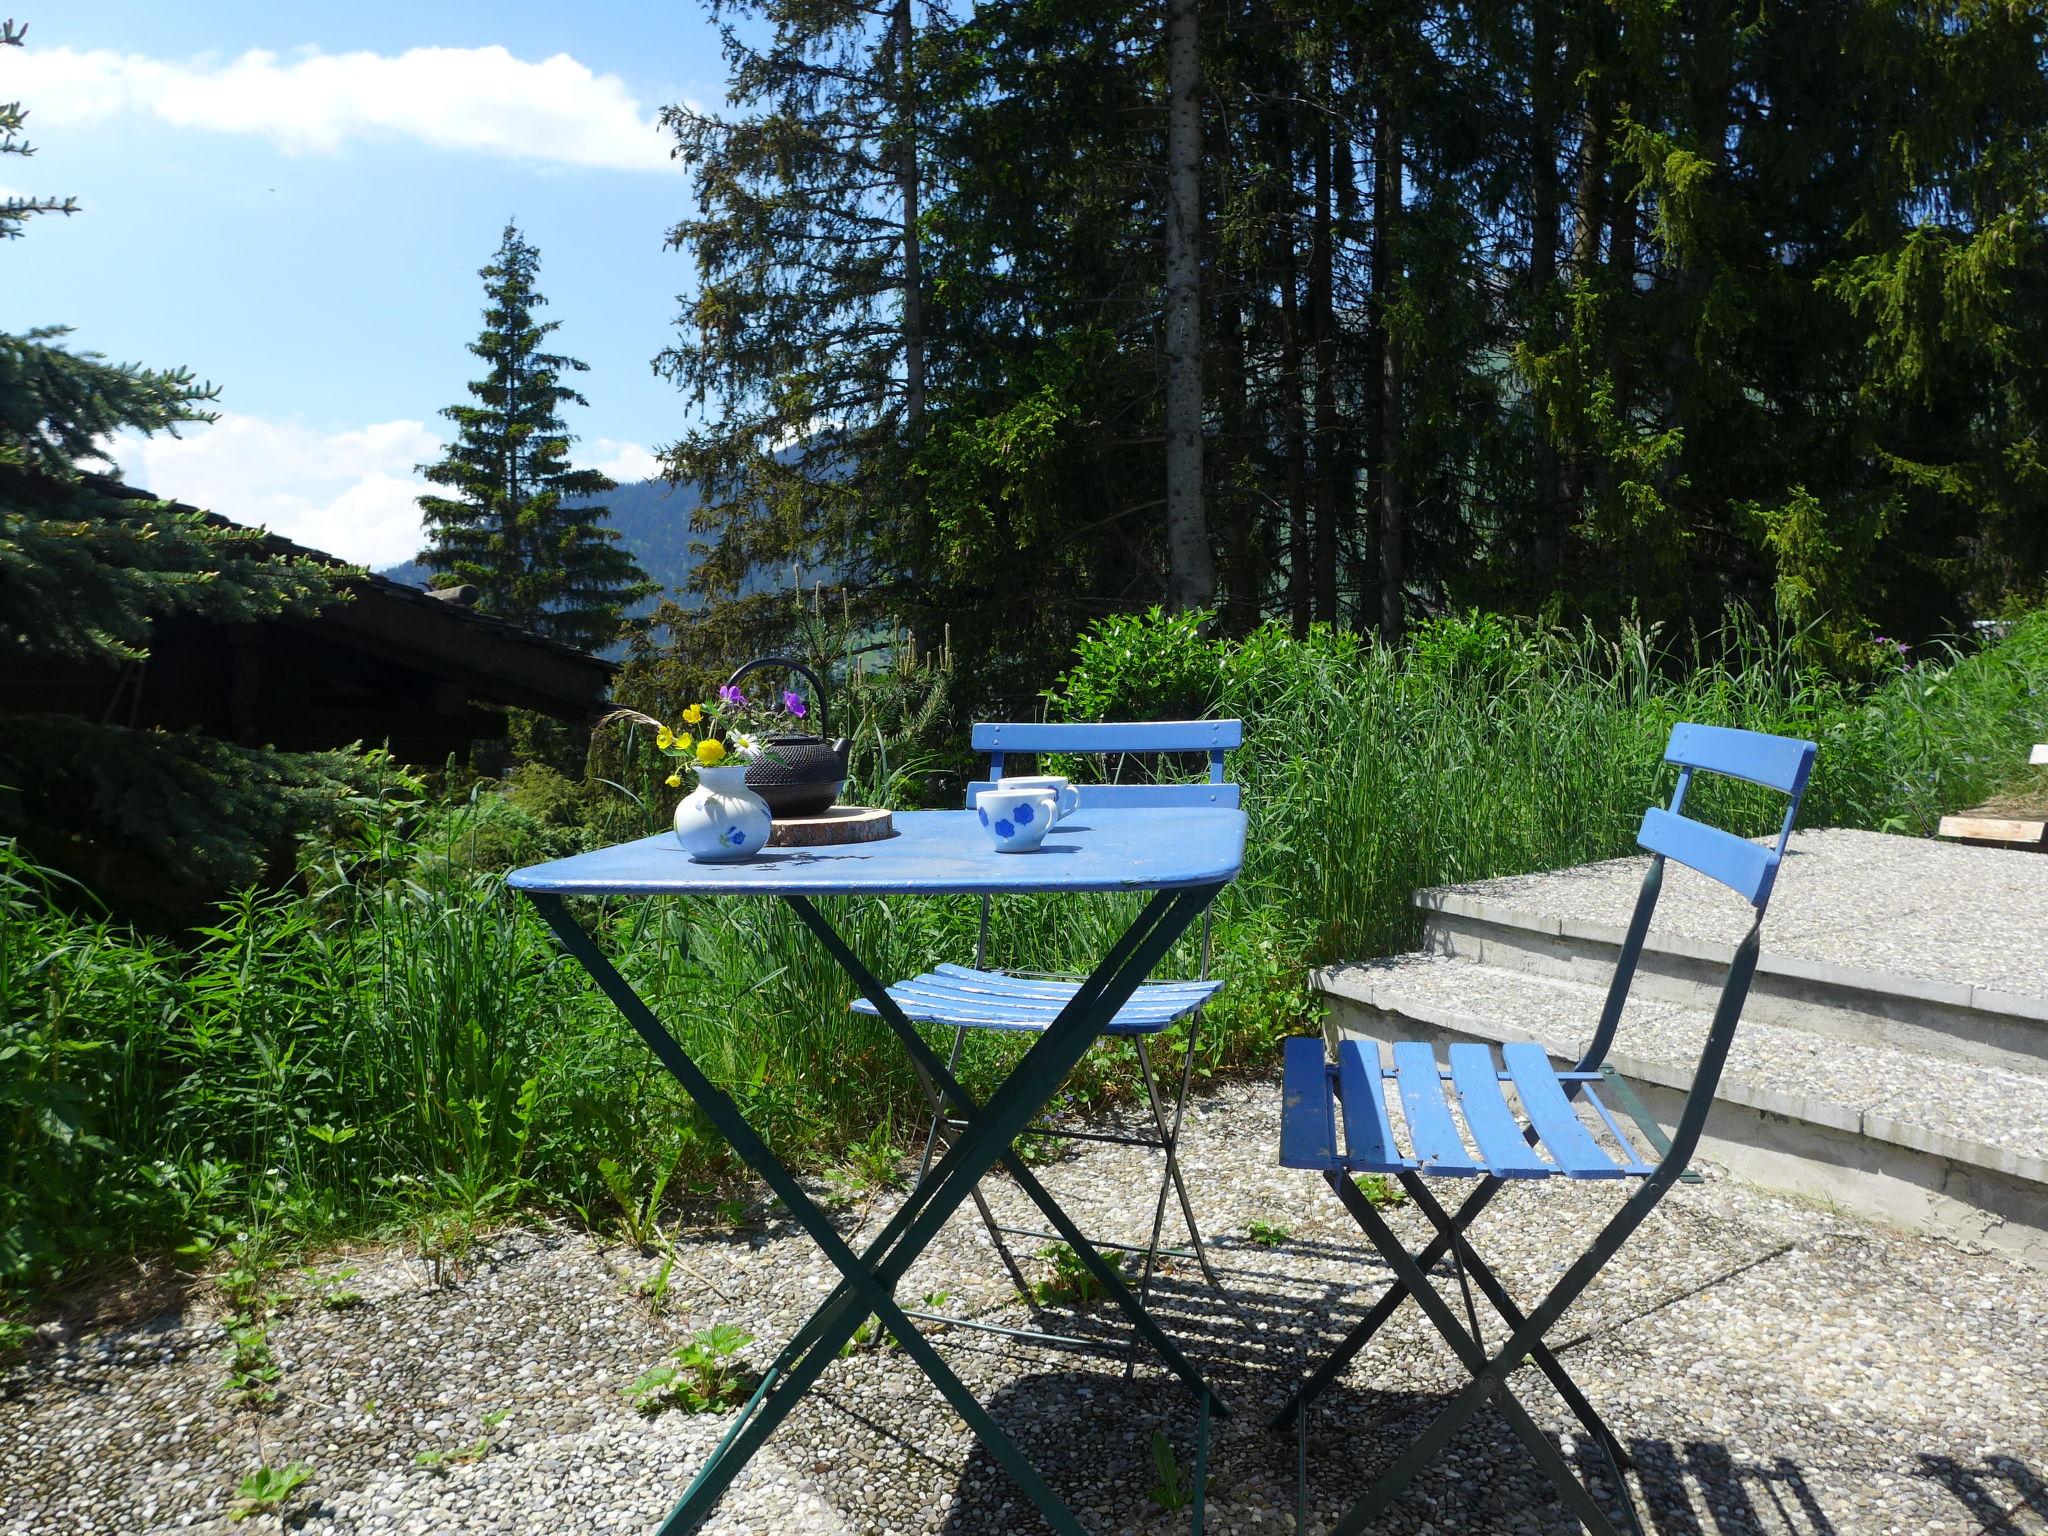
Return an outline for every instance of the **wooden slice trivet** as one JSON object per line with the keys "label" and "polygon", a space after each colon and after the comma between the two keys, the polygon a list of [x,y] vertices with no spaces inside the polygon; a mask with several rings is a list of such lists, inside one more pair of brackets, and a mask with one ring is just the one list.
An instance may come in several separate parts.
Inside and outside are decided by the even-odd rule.
{"label": "wooden slice trivet", "polygon": [[877,841],[894,835],[891,813],[886,809],[851,806],[835,806],[820,816],[787,819],[776,818],[767,845],[773,847],[812,847]]}

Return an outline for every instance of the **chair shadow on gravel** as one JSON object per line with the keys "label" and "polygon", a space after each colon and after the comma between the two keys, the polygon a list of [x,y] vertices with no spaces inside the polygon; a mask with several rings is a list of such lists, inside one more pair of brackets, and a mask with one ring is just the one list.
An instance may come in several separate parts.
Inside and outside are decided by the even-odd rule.
{"label": "chair shadow on gravel", "polygon": [[1949,1456],[1922,1452],[1919,1456],[1920,1474],[1942,1485],[1966,1505],[1972,1517],[1983,1522],[1980,1536],[2023,1536],[2026,1529],[2013,1518],[2027,1511],[2037,1520],[2048,1524],[2048,1483],[2016,1456],[1990,1455],[1971,1465]]}
{"label": "chair shadow on gravel", "polygon": [[[985,1405],[1089,1531],[1185,1529],[1187,1512],[1170,1513],[1156,1498],[1152,1435],[1164,1434],[1178,1468],[1192,1470],[1197,1417],[1186,1391],[1155,1368],[1129,1381],[1084,1370],[1036,1372],[990,1397]],[[1630,1495],[1650,1536],[1843,1536],[1799,1466],[1787,1458],[1745,1462],[1719,1442],[1631,1438]],[[1372,1529],[1388,1536],[1406,1536],[1427,1526],[1441,1532],[1513,1532],[1520,1536],[1582,1536],[1583,1530],[1502,1418],[1490,1411],[1477,1417]],[[1324,1395],[1311,1422],[1308,1468],[1312,1531],[1329,1527],[1448,1400],[1438,1393],[1365,1390],[1340,1383]],[[1212,1422],[1207,1503],[1212,1520],[1252,1508],[1293,1515],[1297,1449],[1294,1435],[1267,1427],[1293,1378],[1227,1382],[1214,1381],[1236,1410],[1230,1420]],[[994,1458],[976,1441],[958,1478],[944,1536],[1033,1536],[1046,1528]],[[1577,1468],[1618,1523],[1626,1518],[1595,1452],[1575,1441]],[[2032,1489],[2024,1498],[2038,1512],[2046,1501],[2038,1479],[1994,1460],[1960,1474]],[[1987,1536],[2020,1536],[2020,1528],[2000,1519],[1983,1527]]]}

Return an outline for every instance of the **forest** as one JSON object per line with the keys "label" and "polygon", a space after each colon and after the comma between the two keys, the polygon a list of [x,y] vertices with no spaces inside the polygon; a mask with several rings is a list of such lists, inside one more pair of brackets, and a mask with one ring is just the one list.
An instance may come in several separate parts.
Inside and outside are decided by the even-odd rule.
{"label": "forest", "polygon": [[[732,81],[727,110],[666,114],[697,196],[670,236],[697,281],[660,363],[703,414],[667,455],[671,472],[700,486],[701,594],[729,598],[748,569],[797,562],[844,572],[860,602],[925,634],[971,622],[984,697],[1034,694],[1088,619],[1153,604],[1214,609],[1228,635],[1272,619],[1400,634],[1419,618],[1474,606],[1543,618],[1708,625],[1733,601],[1780,614],[1816,661],[1853,671],[1871,662],[1873,634],[1919,640],[2038,592],[2048,557],[2040,426],[2048,401],[2043,228],[2048,91],[2041,6],[1948,3],[1360,5],[1241,0],[1142,8],[1043,0],[955,8],[891,2],[722,4]],[[1179,35],[1193,33],[1198,73],[1173,68]]]}

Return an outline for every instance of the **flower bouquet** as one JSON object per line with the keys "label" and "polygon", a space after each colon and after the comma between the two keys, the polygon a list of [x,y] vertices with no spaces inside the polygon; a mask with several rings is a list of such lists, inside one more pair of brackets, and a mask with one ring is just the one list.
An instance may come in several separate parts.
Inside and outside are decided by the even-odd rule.
{"label": "flower bouquet", "polygon": [[715,700],[687,706],[674,726],[636,710],[619,709],[604,717],[600,725],[628,722],[653,729],[655,748],[674,765],[664,781],[671,788],[682,788],[685,772],[695,774],[696,788],[677,805],[673,822],[679,843],[694,861],[731,862],[751,857],[767,842],[773,819],[768,805],[745,784],[746,768],[754,762],[779,760],[767,739],[769,731],[789,719],[803,719],[807,709],[800,695],[783,692],[779,707],[758,708],[735,685],[722,686]]}

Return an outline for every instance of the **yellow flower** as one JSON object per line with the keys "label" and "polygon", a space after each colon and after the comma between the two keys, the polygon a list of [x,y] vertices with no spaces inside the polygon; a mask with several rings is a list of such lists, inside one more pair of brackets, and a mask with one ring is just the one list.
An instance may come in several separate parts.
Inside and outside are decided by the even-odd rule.
{"label": "yellow flower", "polygon": [[701,723],[703,712],[701,706],[693,703],[682,712],[681,718],[685,724],[694,725]]}
{"label": "yellow flower", "polygon": [[668,787],[673,788],[680,788],[683,781],[679,773],[672,773],[664,780]]}
{"label": "yellow flower", "polygon": [[676,750],[687,752],[693,745],[693,738],[688,732],[675,734],[673,744]]}
{"label": "yellow flower", "polygon": [[727,754],[723,744],[715,739],[707,738],[697,743],[695,753],[698,763],[705,767],[714,767],[721,763]]}
{"label": "yellow flower", "polygon": [[664,725],[658,731],[656,737],[656,744],[659,749],[667,750],[673,743],[674,737],[670,729]]}

